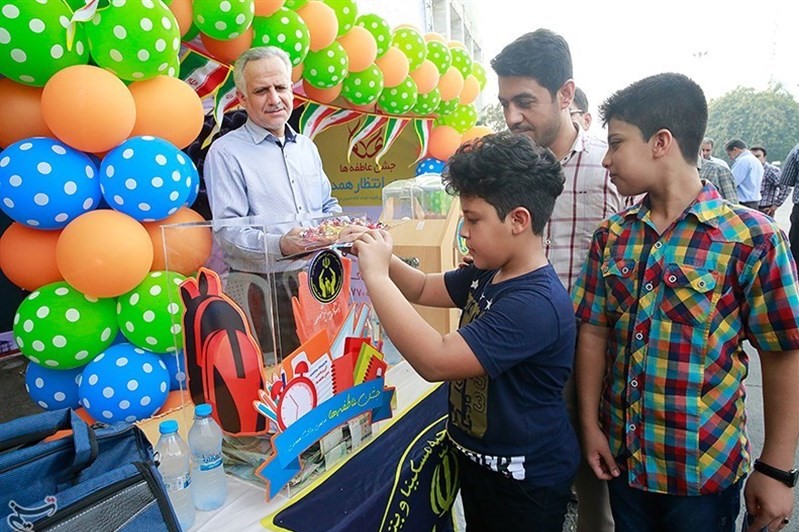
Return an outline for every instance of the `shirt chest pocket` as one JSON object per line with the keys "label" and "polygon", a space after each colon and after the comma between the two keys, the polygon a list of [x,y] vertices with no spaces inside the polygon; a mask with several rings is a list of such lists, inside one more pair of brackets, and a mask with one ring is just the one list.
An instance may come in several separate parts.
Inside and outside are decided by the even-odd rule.
{"label": "shirt chest pocket", "polygon": [[716,282],[713,272],[708,270],[679,264],[670,264],[666,266],[663,280],[664,284],[663,297],[660,308],[664,316],[672,322],[696,326],[701,326],[706,323],[713,305],[713,297],[715,292]]}
{"label": "shirt chest pocket", "polygon": [[602,267],[603,277],[607,292],[607,307],[608,311],[618,314],[622,314],[630,309],[636,300],[637,290],[636,285],[637,281],[635,261],[627,259],[621,259],[617,260],[611,260]]}

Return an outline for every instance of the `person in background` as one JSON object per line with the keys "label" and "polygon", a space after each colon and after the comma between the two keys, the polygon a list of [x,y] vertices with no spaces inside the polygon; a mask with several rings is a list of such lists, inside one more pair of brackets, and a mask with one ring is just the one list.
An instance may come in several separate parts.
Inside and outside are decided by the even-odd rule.
{"label": "person in background", "polygon": [[792,198],[793,205],[790,217],[790,221],[789,238],[791,250],[795,261],[799,265],[799,143],[792,148],[781,167],[781,172],[780,185],[786,187],[794,187]]}
{"label": "person in background", "polygon": [[[539,145],[550,149],[561,163],[566,179],[564,190],[557,200],[550,220],[543,232],[545,253],[566,289],[571,290],[585,259],[593,232],[601,220],[623,208],[627,200],[619,194],[601,162],[608,145],[602,140],[590,135],[573,122],[571,114],[575,90],[572,62],[569,46],[564,37],[544,28],[521,36],[509,44],[490,62],[498,77],[498,97],[503,109],[506,122],[511,132],[526,135]],[[605,482],[598,481],[584,463],[574,481],[578,500],[578,532],[612,532],[613,526]],[[566,400],[573,420],[576,424],[576,398],[573,382],[569,381]]]}
{"label": "person in background", "polygon": [[725,150],[733,163],[731,170],[735,180],[739,202],[743,205],[756,210],[760,203],[761,197],[760,193],[764,170],[762,165],[747,148],[746,144],[740,139],[732,139],[725,146]]}
{"label": "person in background", "polygon": [[[280,271],[266,272],[266,253],[271,256],[273,265],[281,257],[305,251],[299,236],[301,227],[270,225],[305,216],[310,217],[341,213],[341,207],[331,193],[332,187],[323,169],[318,150],[310,139],[294,131],[287,123],[293,109],[293,99],[290,60],[285,52],[275,47],[256,47],[243,52],[236,62],[233,73],[238,95],[247,113],[247,121],[240,127],[215,140],[210,147],[204,163],[205,179],[213,221],[242,217],[255,217],[271,227],[280,227],[274,232],[266,232],[255,226],[214,228],[216,235],[232,271],[280,274],[275,297],[281,322],[281,349],[286,355],[299,345],[294,329],[291,296],[297,294],[298,287],[297,274],[301,266],[292,261],[281,262]],[[260,333],[259,339],[271,338],[271,334]]]}
{"label": "person in background", "polygon": [[590,128],[592,121],[592,116],[589,110],[589,103],[585,93],[580,87],[575,87],[574,99],[570,108],[570,113],[572,120],[580,126],[583,130],[588,131]]}
{"label": "person in background", "polygon": [[[757,211],[723,201],[713,186],[700,180],[695,163],[707,119],[707,102],[701,87],[682,74],[666,73],[645,78],[612,95],[599,109],[608,130],[609,150],[603,162],[622,194],[647,194],[640,203],[604,221],[594,235],[587,262],[572,295],[580,325],[576,366],[584,454],[598,478],[607,479],[617,532],[733,532],[740,507],[740,495],[743,484],[750,531],[781,530],[789,523],[793,504],[794,462],[799,430],[799,296],[796,271],[784,236],[774,220]],[[744,397],[749,358],[743,347],[745,339],[757,350],[762,366],[765,443],[751,472]]]}
{"label": "person in background", "polygon": [[734,178],[728,167],[718,164],[715,160],[699,157],[698,162],[699,174],[700,178],[711,182],[716,188],[724,199],[734,204],[739,203],[735,185]]}
{"label": "person in background", "polygon": [[703,159],[707,160],[711,160],[729,170],[730,168],[726,161],[723,160],[712,155],[715,143],[714,139],[710,137],[704,137],[701,146],[701,155]]}
{"label": "person in background", "polygon": [[760,146],[754,146],[750,150],[753,155],[758,159],[763,166],[764,172],[761,187],[761,199],[758,209],[770,216],[774,217],[777,209],[782,205],[790,193],[791,187],[780,185],[780,169],[767,162],[767,153],[765,148]]}
{"label": "person in background", "polygon": [[[506,132],[483,137],[462,145],[449,160],[444,178],[447,189],[459,196],[464,220],[460,230],[473,259],[473,264],[444,273],[424,273],[393,255],[391,234],[381,231],[367,231],[353,244],[352,252],[358,256],[360,271],[382,327],[402,355],[419,374],[428,381],[449,381],[449,410],[447,433],[457,452],[461,493],[467,530],[561,532],[571,494],[570,487],[580,460],[579,446],[564,403],[563,388],[571,372],[575,338],[575,321],[569,297],[545,255],[542,233],[565,180],[561,166],[549,150],[536,146],[529,138]],[[442,335],[420,316],[411,304],[462,309],[458,331]]]}

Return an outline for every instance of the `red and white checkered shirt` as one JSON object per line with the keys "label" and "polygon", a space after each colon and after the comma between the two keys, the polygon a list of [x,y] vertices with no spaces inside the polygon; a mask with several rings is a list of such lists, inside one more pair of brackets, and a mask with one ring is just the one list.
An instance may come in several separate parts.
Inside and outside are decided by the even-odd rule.
{"label": "red and white checkered shirt", "polygon": [[577,128],[578,135],[568,155],[561,161],[566,180],[563,192],[556,201],[551,218],[544,231],[544,241],[547,257],[552,264],[561,281],[569,292],[579,275],[583,264],[586,259],[593,234],[602,220],[631,204],[630,200],[619,194],[615,186],[611,182],[608,172],[603,168],[601,162],[607,150],[607,142],[584,132],[581,128]]}

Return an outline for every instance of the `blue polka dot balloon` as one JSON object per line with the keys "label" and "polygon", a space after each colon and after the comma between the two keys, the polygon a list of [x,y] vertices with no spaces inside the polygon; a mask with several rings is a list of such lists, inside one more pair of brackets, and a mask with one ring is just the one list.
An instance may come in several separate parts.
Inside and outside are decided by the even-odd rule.
{"label": "blue polka dot balloon", "polygon": [[34,137],[15,142],[0,153],[0,209],[15,221],[37,229],[61,229],[78,216],[97,207],[101,196],[96,167],[86,155],[54,139],[45,137]]}
{"label": "blue polka dot balloon", "polygon": [[158,411],[166,400],[169,390],[169,376],[166,366],[160,356],[127,343],[121,343],[110,347],[86,366],[81,376],[79,387],[80,402],[93,418],[104,423],[131,422],[150,417]]}
{"label": "blue polka dot balloon", "polygon": [[200,179],[187,156],[171,143],[163,139],[151,136],[137,136],[127,140],[109,152],[103,159],[100,170],[100,185],[103,196],[112,208],[143,222],[160,220],[174,213],[187,202]]}
{"label": "blue polka dot balloon", "polygon": [[170,377],[170,391],[173,391],[183,389],[187,389],[186,376],[184,364],[184,357],[183,350],[180,350],[175,353],[165,353],[160,355],[166,366]]}
{"label": "blue polka dot balloon", "polygon": [[432,157],[427,158],[423,159],[418,163],[416,167],[415,174],[417,176],[428,173],[441,174],[446,166],[446,162]]}
{"label": "blue polka dot balloon", "polygon": [[196,201],[200,191],[200,179],[198,171],[193,161],[184,153],[177,159],[184,158],[183,171],[187,179],[191,179],[190,191],[189,196],[183,206],[191,207]]}
{"label": "blue polka dot balloon", "polygon": [[27,367],[25,377],[25,386],[31,399],[44,410],[55,410],[65,408],[77,408],[79,403],[78,383],[83,367],[65,370],[59,370],[47,368],[35,363],[30,362]]}

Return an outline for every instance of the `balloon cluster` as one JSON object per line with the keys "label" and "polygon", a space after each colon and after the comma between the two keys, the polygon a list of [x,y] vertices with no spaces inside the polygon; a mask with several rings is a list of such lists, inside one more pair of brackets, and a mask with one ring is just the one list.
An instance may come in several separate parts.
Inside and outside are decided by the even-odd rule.
{"label": "balloon cluster", "polygon": [[359,14],[356,0],[173,0],[170,7],[178,20],[184,41],[193,41],[220,62],[231,64],[239,54],[252,46],[277,46],[288,54],[294,67],[293,80],[301,85],[301,92],[316,102],[393,115],[435,118],[428,154],[439,159],[447,159],[477,122],[478,114],[474,104],[486,82],[485,68],[475,61],[462,43],[446,40],[438,33],[423,34],[414,26],[402,25],[392,29],[382,17],[371,13]]}
{"label": "balloon cluster", "polygon": [[195,91],[177,77],[182,24],[162,0],[111,0],[87,15],[82,1],[42,0],[26,2],[0,0],[0,148],[0,209],[14,221],[0,238],[0,268],[12,283],[31,292],[17,308],[12,331],[22,353],[30,360],[25,380],[30,395],[43,409],[83,406],[91,417],[102,422],[132,421],[153,415],[164,403],[180,372],[177,355],[182,343],[179,283],[207,260],[211,249],[210,231],[193,231],[165,247],[160,226],[204,220],[189,208],[197,196],[199,177],[193,162],[180,150],[196,140],[204,121],[204,108]]}

